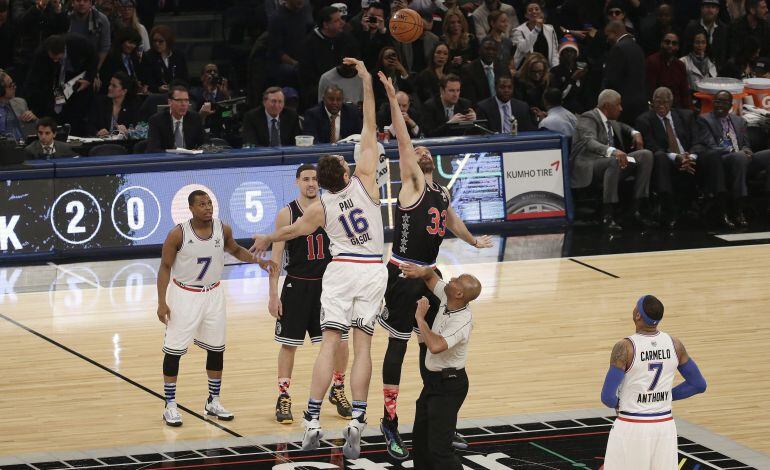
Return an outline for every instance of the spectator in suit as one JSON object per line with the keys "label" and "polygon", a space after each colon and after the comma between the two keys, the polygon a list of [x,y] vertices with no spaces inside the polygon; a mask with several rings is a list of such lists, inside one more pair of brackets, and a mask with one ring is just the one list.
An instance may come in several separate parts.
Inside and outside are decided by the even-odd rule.
{"label": "spectator in suit", "polygon": [[728,42],[728,25],[719,20],[720,4],[719,0],[702,0],[700,11],[700,19],[690,21],[685,30],[683,38],[684,44],[683,54],[690,54],[694,49],[694,41],[697,33],[704,33],[707,41],[707,46],[706,51],[712,63],[719,67],[727,60],[729,43]]}
{"label": "spectator in suit", "polygon": [[674,97],[673,106],[677,108],[692,108],[692,102],[688,77],[685,65],[682,61],[678,60],[679,38],[675,33],[667,33],[661,41],[659,51],[647,57],[645,65],[647,87],[650,99],[655,90],[661,87],[665,87],[672,91]]}
{"label": "spectator in suit", "polygon": [[450,73],[449,58],[450,51],[448,45],[442,42],[438,42],[434,47],[431,53],[431,59],[429,65],[418,74],[415,79],[415,88],[417,95],[422,102],[424,102],[439,95],[440,91],[440,82],[446,75]]}
{"label": "spectator in suit", "polygon": [[546,117],[539,122],[539,129],[546,129],[563,134],[570,137],[574,134],[575,128],[577,124],[577,117],[571,112],[562,106],[562,92],[557,88],[549,88],[544,94],[543,98],[547,113]]}
{"label": "spectator in suit", "polygon": [[[111,31],[111,27],[108,18],[94,7],[92,0],[73,0],[71,4],[72,10],[69,15],[69,32],[86,38],[91,44],[97,53],[98,59],[97,70],[101,67],[110,49],[112,36]],[[96,86],[97,90],[101,86]]]}
{"label": "spectator in suit", "polygon": [[511,118],[515,118],[517,122],[518,131],[535,131],[536,127],[531,118],[530,109],[527,103],[514,98],[514,81],[509,75],[501,75],[496,78],[496,92],[495,96],[483,100],[476,105],[478,119],[487,120],[486,127],[494,132],[507,134],[511,132]]}
{"label": "spectator in suit", "polygon": [[482,4],[474,10],[471,16],[473,20],[475,35],[478,40],[482,40],[490,33],[491,25],[488,19],[491,13],[498,11],[505,14],[507,22],[506,28],[502,32],[502,36],[506,37],[510,37],[513,29],[519,26],[518,17],[513,6],[503,3],[499,0],[485,0]]}
{"label": "spectator in suit", "polygon": [[[417,138],[421,136],[422,131],[418,123],[420,119],[419,115],[415,109],[411,106],[411,101],[409,95],[402,91],[396,92],[396,99],[404,119],[411,138]],[[392,123],[389,103],[384,103],[380,108],[377,114],[377,123],[379,128],[383,129]],[[392,128],[389,128],[390,137],[397,137]]]}
{"label": "spectator in suit", "polygon": [[[672,229],[676,226],[678,218],[677,205],[681,207],[685,206],[682,196],[687,195],[691,196],[696,180],[709,193],[715,189],[711,186],[716,180],[716,173],[722,170],[712,152],[708,153],[701,127],[693,111],[673,108],[673,93],[668,88],[662,87],[655,90],[653,97],[653,110],[646,112],[637,118],[636,127],[642,134],[647,149],[653,152],[655,162],[653,174],[656,191],[660,201],[661,211],[661,222],[665,228]],[[722,213],[719,219],[725,222],[726,214]]]}
{"label": "spectator in suit", "polygon": [[495,94],[495,80],[497,76],[508,75],[507,67],[503,64],[496,61],[498,53],[498,47],[496,42],[490,38],[485,38],[481,43],[479,50],[479,57],[462,67],[461,77],[463,85],[462,90],[462,96],[474,103],[490,97]]}
{"label": "spectator in suit", "polygon": [[504,11],[497,10],[490,13],[488,17],[489,31],[487,38],[490,38],[496,42],[498,46],[498,55],[497,60],[503,64],[507,64],[512,60],[514,49],[513,43],[508,33],[510,21],[508,16]]}
{"label": "spectator in suit", "polygon": [[717,68],[707,54],[708,45],[707,34],[705,31],[697,31],[692,38],[692,43],[688,54],[679,59],[684,64],[688,79],[689,87],[691,92],[698,91],[698,84],[702,79],[717,77]]}
{"label": "spectator in suit", "polygon": [[55,141],[55,137],[57,132],[57,125],[54,119],[49,117],[45,117],[38,120],[36,124],[38,139],[27,146],[25,150],[29,155],[30,159],[49,159],[61,157],[73,157],[78,155],[70,145],[64,142]]}
{"label": "spectator in suit", "polygon": [[22,141],[27,135],[34,134],[37,117],[33,112],[29,110],[27,103],[24,99],[16,96],[16,85],[11,76],[6,72],[0,69],[0,136],[8,136],[17,142]]}
{"label": "spectator in suit", "polygon": [[[90,42],[79,35],[69,34],[49,36],[45,41],[42,47],[37,50],[31,64],[25,86],[26,94],[30,107],[37,116],[57,116],[60,122],[69,123],[75,135],[82,135],[86,132],[85,121],[93,95],[93,84],[97,69],[97,55]],[[82,73],[83,75],[71,86],[72,94],[67,98],[70,88],[68,84]]]}
{"label": "spectator in suit", "polygon": [[[139,48],[141,38],[135,30],[126,28],[117,30],[111,51],[108,55],[100,70],[101,82],[106,85],[114,74],[118,72],[122,72],[126,74],[137,82],[137,92],[146,92],[146,86],[143,82],[145,81]],[[106,87],[102,87],[103,91],[106,91]]]}
{"label": "spectator in suit", "polygon": [[135,125],[138,121],[138,112],[139,106],[136,99],[136,83],[125,72],[118,72],[109,80],[107,95],[101,95],[97,97],[94,104],[91,108],[88,121],[88,136],[106,137],[115,132],[125,135],[130,127]]}
{"label": "spectator in suit", "polygon": [[768,9],[766,0],[746,0],[746,14],[735,22],[731,24],[729,33],[730,43],[730,56],[736,56],[740,50],[746,47],[748,38],[754,38],[761,48],[760,54],[765,55],[770,51],[770,26],[767,21]]}
{"label": "spectator in suit", "polygon": [[[603,211],[602,224],[609,230],[619,230],[623,229],[615,220],[615,207],[619,201],[618,189],[621,181],[632,174],[635,176],[632,209],[632,218],[641,225],[649,226],[653,224],[641,215],[642,205],[648,200],[650,180],[653,168],[653,153],[644,149],[644,143],[641,134],[626,124],[617,121],[622,112],[621,97],[615,90],[608,89],[599,94],[597,108],[586,112],[579,116],[573,141],[571,155],[572,173],[571,184],[573,188],[582,188],[593,184],[603,186]],[[635,161],[628,161],[631,156]]]}
{"label": "spectator in suit", "polygon": [[262,106],[248,112],[244,115],[242,132],[244,146],[263,146],[278,147],[295,145],[295,136],[301,134],[297,112],[285,106],[285,97],[281,87],[270,87],[263,92]]}
{"label": "spectator in suit", "polygon": [[745,202],[748,195],[746,180],[747,174],[756,174],[762,170],[766,170],[764,189],[766,200],[770,195],[770,149],[754,153],[749,144],[747,121],[739,116],[730,113],[733,101],[732,93],[725,91],[721,91],[714,97],[714,107],[713,111],[702,116],[707,130],[707,145],[716,152],[725,169],[725,177],[729,176],[729,181],[720,181],[720,189],[729,191],[733,201],[733,220],[737,225],[745,227],[747,223],[744,213]]}
{"label": "spectator in suit", "polygon": [[647,96],[645,80],[645,60],[643,51],[631,35],[627,33],[625,25],[618,21],[611,21],[605,28],[605,34],[611,47],[606,63],[604,71],[603,88],[617,91],[623,100],[622,111],[619,119],[624,123],[631,125],[639,114],[647,110]]}
{"label": "spectator in suit", "polygon": [[228,80],[220,75],[218,65],[211,63],[204,66],[200,76],[201,86],[191,88],[189,94],[193,104],[200,107],[198,111],[204,124],[204,128],[210,129],[213,134],[215,128],[220,132],[222,124],[220,115],[215,113],[215,103],[229,100],[231,96],[228,85]]}
{"label": "spectator in suit", "polygon": [[427,137],[437,137],[451,135],[451,130],[448,125],[459,122],[476,120],[476,114],[468,100],[460,97],[461,85],[461,80],[457,75],[449,74],[443,77],[440,82],[440,95],[425,102],[422,118],[423,122],[423,131]]}
{"label": "spectator in suit", "polygon": [[400,42],[396,42],[395,46],[406,70],[411,73],[418,73],[429,66],[436,46],[440,41],[439,37],[431,31],[433,22],[431,13],[420,13],[423,20],[424,28],[423,33],[420,38],[409,44],[405,44]]}
{"label": "spectator in suit", "polygon": [[314,136],[314,143],[335,143],[339,140],[353,134],[361,133],[362,121],[360,113],[356,106],[344,102],[343,91],[335,85],[330,85],[323,93],[322,102],[306,111],[304,117],[303,134]]}
{"label": "spectator in suit", "polygon": [[451,8],[446,13],[443,20],[443,35],[441,39],[448,45],[450,51],[449,55],[450,57],[449,66],[452,73],[459,74],[462,66],[476,58],[478,47],[478,42],[475,36],[469,32],[469,28],[466,18],[458,8]]}
{"label": "spectator in suit", "polygon": [[555,30],[553,26],[545,23],[545,19],[539,1],[525,1],[526,11],[526,22],[518,27],[514,30],[512,40],[516,48],[514,60],[518,67],[521,67],[528,54],[535,52],[543,55],[547,61],[548,69],[559,64],[558,51],[558,41]]}
{"label": "spectator in suit", "polygon": [[[414,76],[407,71],[398,55],[398,50],[392,46],[385,46],[380,51],[375,70],[383,73],[386,77],[390,78],[397,92],[402,91],[410,94],[413,88],[411,82]],[[388,102],[387,98],[387,94],[380,80],[373,80],[373,88],[376,104],[379,106]]]}
{"label": "spectator in suit", "polygon": [[190,102],[189,93],[186,87],[182,85],[173,85],[168,93],[168,101],[169,109],[160,111],[150,118],[149,123],[147,153],[162,152],[167,149],[183,148],[188,149],[196,149],[203,145],[207,140],[200,114],[190,110]]}
{"label": "spectator in suit", "polygon": [[332,6],[321,8],[318,14],[318,26],[307,35],[302,51],[302,56],[300,60],[300,74],[302,87],[303,102],[307,108],[318,103],[317,85],[322,74],[341,63],[344,57],[360,57],[360,51],[355,39],[348,33],[344,31],[345,24],[340,10]]}
{"label": "spectator in suit", "polygon": [[173,80],[187,81],[189,77],[186,58],[182,52],[174,48],[175,42],[175,35],[169,27],[164,25],[158,25],[151,30],[150,37],[153,48],[142,56],[142,61],[146,82],[151,92],[156,93],[167,93]]}
{"label": "spectator in suit", "polygon": [[513,81],[515,82],[514,96],[519,99],[526,102],[530,107],[530,111],[533,117],[538,121],[545,116],[545,107],[542,97],[544,92],[549,86],[548,61],[539,53],[532,53],[527,58]]}

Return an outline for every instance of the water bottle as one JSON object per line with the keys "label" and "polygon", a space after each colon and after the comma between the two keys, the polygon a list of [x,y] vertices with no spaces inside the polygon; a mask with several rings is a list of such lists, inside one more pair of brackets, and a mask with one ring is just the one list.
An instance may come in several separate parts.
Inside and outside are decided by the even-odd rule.
{"label": "water bottle", "polygon": [[518,135],[518,121],[515,116],[511,116],[510,119],[510,134],[514,136]]}

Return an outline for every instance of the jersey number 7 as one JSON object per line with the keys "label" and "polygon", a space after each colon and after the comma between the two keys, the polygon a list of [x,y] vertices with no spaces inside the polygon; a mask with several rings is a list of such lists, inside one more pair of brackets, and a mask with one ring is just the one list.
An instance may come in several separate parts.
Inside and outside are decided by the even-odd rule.
{"label": "jersey number 7", "polygon": [[203,264],[203,266],[200,273],[196,279],[198,281],[202,280],[206,273],[211,263],[212,259],[212,257],[199,257],[201,258],[197,258],[197,264]]}
{"label": "jersey number 7", "polygon": [[655,389],[659,380],[663,367],[663,363],[658,362],[648,363],[648,371],[656,371],[652,382],[647,391],[651,391]]}

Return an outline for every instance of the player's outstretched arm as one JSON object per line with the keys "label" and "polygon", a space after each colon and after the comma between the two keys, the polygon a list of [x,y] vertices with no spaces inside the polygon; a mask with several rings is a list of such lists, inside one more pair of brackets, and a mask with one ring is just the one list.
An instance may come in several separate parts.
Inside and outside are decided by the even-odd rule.
{"label": "player's outstretched arm", "polygon": [[[279,282],[281,267],[283,263],[283,256],[285,245],[285,241],[279,241],[272,244],[271,260],[276,264],[277,269],[271,271],[269,279],[269,295],[268,310],[271,315],[279,320],[282,316],[282,305],[279,293]],[[291,214],[288,207],[283,207],[278,213],[275,222],[276,230],[285,227],[291,224]]]}
{"label": "player's outstretched arm", "polygon": [[239,260],[248,263],[256,262],[261,268],[270,274],[274,269],[275,265],[276,264],[269,260],[255,259],[251,253],[246,249],[238,244],[233,237],[232,231],[231,227],[223,223],[222,226],[225,240],[224,243],[224,250]]}
{"label": "player's outstretched arm", "polygon": [[632,349],[628,339],[624,338],[616,343],[611,353],[610,366],[606,375],[601,394],[601,400],[608,408],[617,408],[619,403],[618,390],[625,375],[626,370],[631,361]]}
{"label": "player's outstretched arm", "polygon": [[683,378],[686,380],[672,389],[672,400],[679,400],[691,397],[691,396],[705,392],[707,385],[706,381],[694,360],[688,354],[682,342],[672,336],[672,340],[679,360],[679,365],[678,369]]}
{"label": "player's outstretched arm", "polygon": [[408,263],[400,264],[400,269],[406,278],[423,279],[430,291],[434,290],[436,285],[440,279],[436,273],[431,267],[425,266],[420,266]]}
{"label": "player's outstretched arm", "polygon": [[424,188],[425,180],[421,169],[418,164],[418,159],[411,141],[410,135],[396,97],[396,92],[392,82],[391,78],[387,77],[380,71],[377,76],[386,90],[389,102],[391,114],[391,127],[395,132],[398,141],[399,157],[399,166],[402,183],[402,192],[405,188],[417,195],[421,194]]}
{"label": "player's outstretched arm", "polygon": [[376,181],[376,173],[379,157],[376,135],[376,121],[375,104],[371,76],[362,61],[352,58],[344,58],[343,63],[355,66],[359,77],[361,78],[363,87],[363,123],[360,146],[361,150],[361,158],[357,161],[354,174],[361,179],[371,196],[375,199],[379,197]]}
{"label": "player's outstretched arm", "polygon": [[469,244],[477,248],[488,248],[493,246],[491,237],[487,235],[476,237],[471,234],[462,220],[450,204],[448,208],[446,224],[447,228],[457,237]]}
{"label": "player's outstretched arm", "polygon": [[261,258],[273,242],[288,240],[313,233],[317,228],[325,225],[325,217],[324,210],[320,202],[317,201],[311,204],[304,214],[292,224],[281,228],[277,228],[274,232],[268,235],[253,235],[254,243],[249,251],[256,257]]}
{"label": "player's outstretched arm", "polygon": [[182,244],[183,240],[182,230],[181,226],[175,226],[169,233],[163,243],[161,261],[157,277],[157,289],[158,299],[157,316],[162,323],[166,324],[171,314],[170,309],[166,302],[166,294],[171,275],[171,268],[175,260],[178,251]]}
{"label": "player's outstretched arm", "polygon": [[431,353],[436,354],[440,353],[448,349],[448,344],[445,338],[442,336],[433,332],[427,323],[425,318],[430,305],[428,299],[425,297],[421,297],[417,302],[417,307],[415,313],[415,318],[420,331],[420,337],[424,342]]}

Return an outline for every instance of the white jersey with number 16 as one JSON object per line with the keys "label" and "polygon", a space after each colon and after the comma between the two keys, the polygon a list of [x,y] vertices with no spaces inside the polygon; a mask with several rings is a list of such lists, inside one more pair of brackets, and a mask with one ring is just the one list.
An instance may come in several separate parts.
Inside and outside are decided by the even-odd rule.
{"label": "white jersey with number 16", "polygon": [[347,186],[343,189],[337,192],[326,191],[320,199],[325,211],[325,230],[330,240],[330,251],[335,258],[351,255],[358,257],[376,256],[382,257],[384,249],[384,238],[382,217],[379,202],[372,199],[357,176],[352,176]]}

